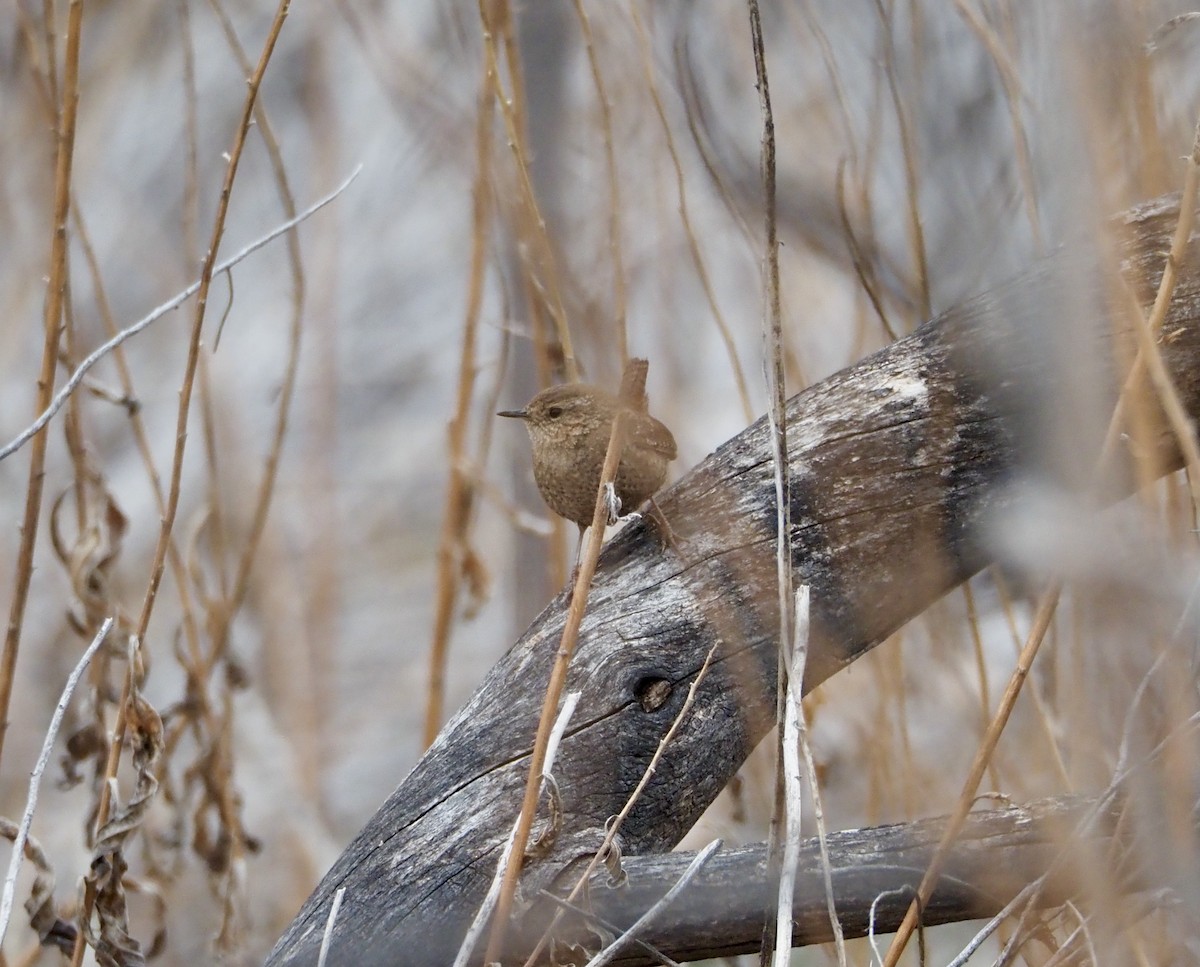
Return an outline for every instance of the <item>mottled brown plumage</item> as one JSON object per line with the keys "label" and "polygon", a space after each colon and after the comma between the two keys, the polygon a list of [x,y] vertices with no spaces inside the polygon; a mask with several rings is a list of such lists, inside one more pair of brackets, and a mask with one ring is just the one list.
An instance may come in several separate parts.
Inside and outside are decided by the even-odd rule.
{"label": "mottled brown plumage", "polygon": [[532,441],[534,477],[543,499],[555,513],[578,524],[581,531],[591,524],[604,461],[616,412],[625,409],[626,438],[614,484],[622,515],[633,512],[664,484],[668,463],[676,457],[676,443],[668,428],[641,408],[645,406],[644,391],[634,393],[628,402],[590,384],[570,383],[548,388],[533,398],[523,410],[502,412],[497,415],[523,419]]}

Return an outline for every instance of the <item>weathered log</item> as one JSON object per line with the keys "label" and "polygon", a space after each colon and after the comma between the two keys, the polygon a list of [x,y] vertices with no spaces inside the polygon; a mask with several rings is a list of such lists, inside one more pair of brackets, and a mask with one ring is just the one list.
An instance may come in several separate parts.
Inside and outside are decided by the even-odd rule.
{"label": "weathered log", "polygon": [[[1126,852],[1114,836],[1122,806],[1117,796],[1097,799],[1075,796],[1043,800],[1023,806],[972,813],[946,859],[942,878],[923,910],[922,922],[928,926],[993,916],[1030,884],[1045,875],[1045,884],[1029,902],[1034,909],[1051,909],[1079,896],[1082,883],[1099,868],[1124,878],[1129,890],[1139,886],[1135,870],[1120,870],[1113,857]],[[768,875],[765,845],[719,850],[672,903],[637,938],[677,961],[719,958],[758,950],[762,940],[764,911],[772,909],[777,886]],[[867,935],[873,919],[875,934],[893,933],[902,921],[944,828],[944,817],[915,822],[835,832],[827,837],[831,881],[843,934],[848,939]],[[624,931],[683,875],[694,854],[668,853],[627,858],[623,865],[627,880],[620,886],[611,885],[603,871],[595,876],[589,890],[589,911],[607,926],[598,929]],[[793,936],[796,947],[833,940],[818,842],[814,838],[801,844],[793,906]],[[643,949],[630,947],[614,961],[625,966],[660,963]],[[586,938],[594,950],[598,933]]]}
{"label": "weathered log", "polygon": [[[1131,337],[1106,309],[1106,294],[1117,289],[1087,257],[1062,255],[1043,261],[1018,280],[949,311],[891,346],[807,389],[788,403],[794,578],[811,586],[812,624],[805,688],[810,689],[863,654],[991,560],[986,526],[1017,500],[1012,484],[1028,467],[1045,474],[1042,400],[1053,399],[1062,382],[1061,355],[1049,350],[1068,320],[1077,323],[1072,365],[1100,364],[1088,377],[1100,414],[1084,414],[1071,436],[1082,465],[1092,465],[1118,380],[1112,360],[1127,358]],[[717,652],[691,713],[622,830],[626,855],[665,851],[678,842],[774,722],[776,677],[775,504],[767,427],[762,419],[713,453],[658,499],[679,548],[663,547],[643,522],[629,526],[606,547],[597,571],[568,685],[583,694],[554,769],[564,814],[552,846],[526,866],[526,897],[600,844],[605,820],[620,810],[646,766],[711,647]],[[565,618],[566,594],[554,600],[489,675],[431,748],[329,871],[266,961],[272,967],[315,963],[332,898],[340,887],[347,891],[332,938],[332,963],[450,963],[494,873],[499,850],[517,812],[544,688]],[[1193,256],[1185,264],[1163,331],[1162,349],[1189,413],[1200,413],[1200,266]],[[1121,222],[1129,238],[1123,269],[1144,305],[1151,302],[1178,213],[1168,198],[1137,209]],[[1154,439],[1164,473],[1179,461],[1165,429]]]}

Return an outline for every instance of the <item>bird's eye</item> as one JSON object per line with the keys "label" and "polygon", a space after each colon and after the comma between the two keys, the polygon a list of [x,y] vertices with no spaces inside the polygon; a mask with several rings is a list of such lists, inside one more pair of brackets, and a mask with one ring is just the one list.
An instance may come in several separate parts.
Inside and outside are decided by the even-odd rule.
{"label": "bird's eye", "polygon": [[556,419],[562,415],[564,409],[560,406],[552,406],[547,409],[547,416],[552,419]]}

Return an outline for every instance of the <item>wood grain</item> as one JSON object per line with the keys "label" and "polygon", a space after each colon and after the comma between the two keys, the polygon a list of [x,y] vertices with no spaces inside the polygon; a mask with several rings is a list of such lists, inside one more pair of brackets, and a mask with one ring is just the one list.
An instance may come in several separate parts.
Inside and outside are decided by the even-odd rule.
{"label": "wood grain", "polygon": [[[1035,909],[1053,908],[1078,895],[1081,880],[1101,868],[1113,878],[1122,849],[1114,835],[1122,809],[1118,796],[1096,799],[1076,796],[1044,799],[1019,808],[984,810],[971,815],[947,858],[945,872],[922,914],[926,926],[993,916],[1032,882],[1049,873],[1031,906]],[[758,951],[762,939],[764,910],[771,907],[777,885],[768,876],[765,844],[719,850],[673,905],[668,906],[638,937],[678,961],[719,958]],[[829,833],[827,845],[839,919],[846,939],[867,936],[873,920],[876,935],[894,932],[903,918],[944,828],[944,817],[913,822]],[[627,883],[614,887],[606,874],[595,877],[590,890],[590,910],[611,928],[626,929],[682,876],[694,853],[670,853],[626,858]],[[829,943],[832,938],[818,841],[811,839],[801,845],[793,914],[795,946]],[[633,947],[614,961],[627,966],[660,963]],[[1121,870],[1124,885],[1134,891],[1140,883],[1134,871]],[[595,950],[597,934],[579,935]]]}

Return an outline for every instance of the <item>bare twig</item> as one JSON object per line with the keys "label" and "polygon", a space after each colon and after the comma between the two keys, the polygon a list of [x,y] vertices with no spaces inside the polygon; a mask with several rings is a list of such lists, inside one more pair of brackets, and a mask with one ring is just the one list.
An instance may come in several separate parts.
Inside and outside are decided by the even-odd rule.
{"label": "bare twig", "polygon": [[803,703],[796,675],[803,675],[804,656],[807,650],[809,587],[803,586],[796,589],[795,606],[796,630],[788,663],[790,668],[784,700],[784,713],[781,721],[782,737],[781,747],[782,757],[778,767],[782,772],[784,792],[784,825],[783,850],[777,894],[774,963],[777,967],[784,967],[790,960],[792,936],[792,913],[801,834],[802,806],[802,783],[800,761],[800,709]]}
{"label": "bare twig", "polygon": [[[510,865],[512,853],[520,822],[519,816],[508,838],[502,849],[495,874],[488,892],[463,940],[453,967],[465,967],[498,901],[506,872]],[[577,705],[580,696],[580,692],[570,692],[565,698],[549,737],[541,777],[542,785],[549,778],[562,737]]]}
{"label": "bare twig", "polygon": [[469,278],[458,374],[456,409],[448,427],[449,475],[437,555],[438,572],[433,635],[429,656],[429,680],[423,740],[425,748],[432,744],[441,726],[445,699],[445,674],[448,658],[451,627],[463,571],[463,558],[474,494],[465,473],[467,429],[475,382],[477,332],[483,297],[488,228],[493,209],[491,178],[495,75],[485,70],[477,108],[476,129],[476,170],[472,194],[472,227]]}
{"label": "bare twig", "polygon": [[636,939],[638,933],[651,923],[656,917],[672,903],[698,873],[722,844],[721,839],[715,839],[697,854],[684,873],[659,901],[652,906],[620,936],[588,962],[588,967],[606,967],[622,950]]}
{"label": "bare twig", "polygon": [[652,69],[653,61],[645,27],[636,5],[631,5],[629,9],[636,27],[647,86],[659,121],[672,162],[680,220],[688,243],[690,256],[729,360],[746,420],[751,421],[754,415],[747,382],[732,334],[722,311],[691,221],[684,171]]}
{"label": "bare twig", "polygon": [[[827,906],[838,959],[839,967],[846,967],[847,961],[843,931],[836,907],[822,796],[811,746],[806,713],[802,701],[797,707],[799,745],[803,756],[813,803],[814,818],[817,832]],[[806,584],[796,593],[796,646],[792,661],[792,671],[789,677],[789,695],[794,691],[799,699],[807,657],[809,629],[809,589]]]}
{"label": "bare twig", "polygon": [[[748,0],[750,28],[763,127],[761,161],[764,196],[765,247],[763,259],[763,288],[767,307],[764,316],[765,367],[768,384],[768,417],[771,435],[776,505],[776,568],[779,620],[776,721],[783,723],[789,679],[788,651],[793,641],[794,608],[791,542],[791,498],[786,419],[786,376],[784,359],[776,210],[776,182],[775,133],[760,9],[757,0]],[[774,803],[768,838],[768,875],[779,874],[783,860],[784,824],[785,820],[783,762],[783,735],[779,734]],[[764,940],[759,963],[767,964],[775,924],[769,915],[764,918]]]}
{"label": "bare twig", "polygon": [[624,263],[621,241],[622,228],[620,183],[613,141],[612,109],[601,70],[590,22],[583,0],[573,0],[581,29],[600,112],[601,129],[603,134],[609,197],[609,250],[612,260],[615,327],[619,354],[623,366],[629,357],[626,320],[627,304]]}
{"label": "bare twig", "polygon": [[964,967],[968,960],[1014,911],[1032,897],[1035,892],[1039,890],[1046,880],[1043,876],[1029,884],[1015,896],[980,930],[947,967]]}
{"label": "bare twig", "polygon": [[[41,365],[37,385],[37,410],[43,409],[52,395],[68,273],[68,242],[67,225],[78,100],[79,57],[83,14],[82,0],[71,0],[68,9],[62,102],[58,114],[55,183],[48,279],[43,321],[44,335]],[[33,561],[43,489],[47,435],[35,432],[15,572],[15,584],[0,662],[0,758],[8,725],[10,704],[25,610],[33,573]],[[54,64],[53,33],[47,50],[49,63]]]}
{"label": "bare twig", "polygon": [[876,928],[876,911],[880,902],[891,897],[900,897],[912,894],[912,889],[908,886],[902,886],[895,889],[882,891],[873,899],[869,910],[867,938],[872,950],[873,964],[882,964],[883,956],[878,947],[875,934]]}
{"label": "bare twig", "polygon": [[1012,129],[1017,171],[1024,197],[1025,211],[1030,226],[1035,249],[1041,255],[1045,247],[1037,197],[1035,176],[1028,138],[1021,112],[1025,96],[1017,67],[994,32],[990,29],[981,16],[966,0],[952,0],[957,10],[994,62],[1005,93]]}
{"label": "bare twig", "polygon": [[894,9],[890,5],[886,11],[882,0],[874,0],[883,37],[883,59],[884,73],[893,104],[903,154],[907,201],[907,226],[917,277],[917,294],[922,319],[928,319],[931,313],[930,280],[924,231],[920,216],[918,175],[920,164],[910,122],[899,87],[893,15]]}
{"label": "bare twig", "polygon": [[[287,252],[293,279],[292,309],[288,341],[288,350],[279,391],[274,426],[244,548],[229,588],[230,599],[220,615],[220,626],[213,634],[214,639],[209,666],[222,655],[227,644],[229,627],[241,607],[250,584],[248,579],[262,536],[273,495],[294,394],[299,362],[306,283],[297,230],[290,230],[287,235]],[[284,213],[291,219],[297,218],[296,204],[279,144],[263,104],[256,98],[253,105],[256,128],[267,150]],[[219,0],[210,0],[242,70],[250,75],[252,66]]]}
{"label": "bare twig", "polygon": [[[522,117],[525,101],[518,47],[513,40],[512,17],[507,0],[492,2],[481,0],[479,10],[484,36],[485,71],[489,77],[516,167],[529,239],[523,239],[531,251],[537,253],[539,263],[533,279],[554,322],[569,380],[576,381],[579,377],[578,365],[555,267],[554,251],[545,221],[541,213],[529,168],[529,152],[524,133]],[[513,89],[511,97],[501,88],[499,57],[495,41],[497,32],[502,40]]]}
{"label": "bare twig", "polygon": [[48,762],[66,710],[78,682],[95,654],[106,638],[114,622],[110,616],[104,622],[66,681],[46,734],[42,749],[30,777],[29,790],[24,811],[13,844],[13,849],[0,900],[0,943],[6,935],[13,907],[17,877],[20,871],[33,816],[37,805],[40,783]]}
{"label": "bare twig", "polygon": [[[621,929],[618,925],[577,904],[573,903],[546,890],[542,890],[540,895],[558,907],[558,913],[573,913],[584,922],[602,927],[615,936]],[[644,941],[634,937],[633,944],[663,967],[679,967],[679,963]]]}
{"label": "bare twig", "polygon": [[[197,292],[202,282],[198,280],[153,310],[137,322],[122,330],[98,347],[82,361],[62,388],[46,406],[36,420],[9,443],[0,449],[0,460],[10,456],[37,434],[58,412],[72,393],[78,389],[88,371],[106,355],[180,305]],[[341,185],[295,217],[284,222],[215,267],[212,275],[227,272],[250,255],[291,230],[339,197],[359,175],[363,168],[359,164]]]}
{"label": "bare twig", "polygon": [[914,899],[887,952],[883,967],[895,967],[918,922],[920,910],[927,902],[937,882],[949,847],[957,836],[973,804],[976,791],[1010,715],[1056,610],[1062,586],[1055,582],[1042,596],[1031,630],[993,718],[978,749],[954,810],[950,816]]}

